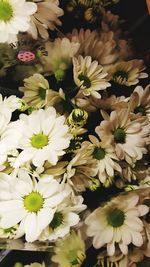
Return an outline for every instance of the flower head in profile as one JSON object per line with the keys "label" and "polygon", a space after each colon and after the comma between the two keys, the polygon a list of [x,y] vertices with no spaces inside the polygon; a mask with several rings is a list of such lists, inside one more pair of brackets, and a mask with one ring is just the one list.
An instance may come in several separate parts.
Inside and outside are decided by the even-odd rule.
{"label": "flower head in profile", "polygon": [[55,30],[58,24],[59,27],[61,25],[61,21],[58,18],[64,14],[63,10],[59,7],[59,0],[43,0],[41,1],[37,0],[33,0],[34,4],[35,2],[37,6],[37,10],[36,13],[32,15],[30,25],[29,32],[35,40],[36,39],[38,38],[38,33],[42,38],[47,39],[48,39],[48,29],[53,30]]}
{"label": "flower head in profile", "polygon": [[15,41],[17,38],[18,31],[25,32],[29,29],[29,24],[31,19],[31,15],[35,13],[37,9],[37,8],[36,4],[28,1],[20,0],[0,0],[0,43],[4,43],[7,42],[9,43]]}
{"label": "flower head in profile", "polygon": [[73,64],[74,80],[79,89],[82,91],[85,96],[87,96],[91,95],[97,98],[99,98],[101,97],[98,91],[103,90],[110,86],[110,83],[107,82],[105,78],[107,75],[108,74],[104,71],[102,66],[97,63],[99,62],[95,61],[92,61],[92,57],[88,56],[84,58],[81,56],[77,57],[79,58],[74,57],[73,60]]}
{"label": "flower head in profile", "polygon": [[23,98],[28,105],[35,108],[39,108],[43,107],[46,104],[48,92],[49,92],[49,84],[47,80],[45,79],[43,75],[37,73],[28,78],[24,79],[24,85],[23,87],[19,87],[19,90],[23,92],[24,94]]}
{"label": "flower head in profile", "polygon": [[42,167],[45,161],[49,161],[54,166],[58,161],[59,157],[65,154],[65,149],[69,147],[70,140],[72,136],[68,132],[68,127],[65,123],[65,116],[57,116],[56,111],[53,107],[49,107],[48,109],[44,110],[40,109],[36,111],[34,111],[29,115],[21,114],[19,119],[16,123],[18,127],[20,126],[21,135],[23,135],[19,139],[19,143],[17,148],[19,148],[22,150],[16,160],[14,164],[15,167],[18,167],[27,162],[30,161],[37,167]]}
{"label": "flower head in profile", "polygon": [[136,92],[137,94],[137,101],[135,101],[132,103],[132,107],[131,107],[134,113],[139,113],[143,115],[143,116],[147,116],[147,117],[150,122],[150,85],[147,85],[145,89],[142,88],[142,86],[138,86],[134,89],[133,94]]}
{"label": "flower head in profile", "polygon": [[85,222],[87,225],[87,235],[93,237],[93,246],[97,249],[107,245],[107,252],[109,256],[115,255],[115,247],[117,243],[122,253],[126,255],[128,252],[128,246],[131,242],[134,246],[141,247],[144,242],[143,238],[142,233],[144,226],[142,220],[138,218],[148,213],[149,209],[147,205],[139,205],[139,196],[136,194],[124,195],[117,197],[110,201],[102,207],[100,207],[95,210],[86,218]]}
{"label": "flower head in profile", "polygon": [[80,232],[76,233],[72,231],[70,235],[66,236],[64,239],[59,242],[56,243],[56,247],[54,249],[55,254],[56,255],[52,256],[52,261],[58,264],[59,264],[60,267],[71,267],[73,266],[80,267],[85,258],[85,246],[84,242],[81,237]]}
{"label": "flower head in profile", "polygon": [[145,68],[143,65],[143,61],[141,60],[135,60],[137,59],[133,60],[125,62],[125,61],[117,63],[107,68],[108,76],[108,80],[111,80],[118,84],[123,85],[129,86],[137,84],[139,81],[139,79],[147,78],[148,76],[148,74],[142,71],[146,69]]}
{"label": "flower head in profile", "polygon": [[74,55],[75,56],[80,46],[81,45],[77,42],[71,42],[68,38],[64,37],[63,39],[57,38],[53,41],[55,42],[46,42],[45,47],[46,51],[48,52],[48,56],[44,57],[43,56],[44,70],[47,72],[54,73],[57,80],[62,80],[65,74],[65,70],[69,68],[72,63],[72,59]]}
{"label": "flower head in profile", "polygon": [[43,230],[53,219],[55,212],[56,208],[68,195],[70,191],[53,179],[47,183],[43,183],[42,181],[37,182],[30,177],[26,171],[20,171],[17,177],[13,177],[6,175],[0,180],[1,188],[0,215],[1,216],[0,223],[0,228],[6,229],[14,227],[19,224],[15,237],[16,238],[23,236],[25,233],[25,237],[28,242],[32,242],[38,239],[39,236]]}
{"label": "flower head in profile", "polygon": [[145,147],[146,145],[147,137],[149,134],[150,129],[148,125],[143,126],[140,121],[131,118],[129,111],[126,109],[121,109],[116,111],[112,111],[109,116],[106,112],[102,112],[103,118],[104,116],[104,121],[101,122],[99,127],[98,125],[96,128],[96,132],[99,136],[101,139],[105,139],[106,135],[108,137],[107,138],[115,149],[117,157],[122,160],[125,159],[130,165],[137,160],[141,159],[143,155],[147,151]]}

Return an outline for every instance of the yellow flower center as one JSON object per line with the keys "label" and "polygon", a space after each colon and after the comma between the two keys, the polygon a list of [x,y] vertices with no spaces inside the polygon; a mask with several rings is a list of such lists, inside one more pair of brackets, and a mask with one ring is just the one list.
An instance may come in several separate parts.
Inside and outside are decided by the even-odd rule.
{"label": "yellow flower center", "polygon": [[44,147],[44,146],[48,145],[48,136],[41,133],[38,134],[34,135],[33,135],[31,139],[31,145],[35,148],[39,149]]}
{"label": "yellow flower center", "polygon": [[10,21],[13,16],[13,11],[12,7],[9,2],[8,0],[0,0],[0,21],[2,21],[6,22]]}
{"label": "yellow flower center", "polygon": [[30,192],[32,193],[28,193],[30,194],[24,197],[24,207],[25,207],[27,211],[32,212],[36,212],[41,211],[39,210],[43,207],[44,201],[43,197],[40,193],[36,192]]}

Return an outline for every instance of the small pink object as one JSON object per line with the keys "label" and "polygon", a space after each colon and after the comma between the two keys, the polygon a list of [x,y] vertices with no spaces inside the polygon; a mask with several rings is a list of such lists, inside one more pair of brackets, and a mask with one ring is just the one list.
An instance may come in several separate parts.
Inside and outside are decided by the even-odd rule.
{"label": "small pink object", "polygon": [[20,61],[25,62],[29,62],[35,59],[35,54],[33,52],[27,51],[20,51],[17,57]]}

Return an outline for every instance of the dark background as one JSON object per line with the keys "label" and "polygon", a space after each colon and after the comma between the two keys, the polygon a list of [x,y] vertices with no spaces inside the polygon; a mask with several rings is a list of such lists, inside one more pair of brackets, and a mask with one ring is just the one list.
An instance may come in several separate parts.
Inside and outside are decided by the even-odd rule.
{"label": "dark background", "polygon": [[[139,58],[143,58],[147,67],[148,72],[150,69],[150,19],[147,8],[145,0],[120,0],[119,4],[114,5],[110,8],[114,14],[118,14],[125,21],[122,26],[125,32],[127,38],[131,38],[134,46]],[[44,258],[46,259],[49,255],[45,252],[46,253],[37,252],[13,251],[0,262],[0,267],[12,267],[16,261],[20,261],[26,264],[30,262],[38,261],[41,262]],[[90,248],[87,254],[87,258],[82,267],[93,267],[95,261],[95,257],[98,252],[92,248]],[[73,25],[71,18],[69,18],[69,23],[65,21],[65,26],[68,31]],[[149,264],[147,258],[144,263],[139,265],[139,267],[150,267],[150,262]],[[4,89],[0,88],[0,94],[2,91],[4,95],[10,95],[13,91],[2,90]],[[64,2],[60,0],[62,7]],[[93,199],[92,196],[88,199]],[[67,0],[64,1],[67,2]]]}

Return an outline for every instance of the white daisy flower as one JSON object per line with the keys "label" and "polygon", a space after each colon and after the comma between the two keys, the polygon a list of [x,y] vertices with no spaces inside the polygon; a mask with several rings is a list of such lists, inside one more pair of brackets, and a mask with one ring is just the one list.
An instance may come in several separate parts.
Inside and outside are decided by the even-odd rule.
{"label": "white daisy flower", "polygon": [[[43,241],[47,240],[52,241],[59,239],[57,238],[62,238],[70,232],[70,228],[78,224],[80,220],[80,218],[78,214],[77,215],[75,209],[73,212],[72,207],[71,199],[69,198],[59,205],[55,212],[53,219],[51,222],[42,233],[39,239]],[[82,207],[82,204],[81,205]]]}
{"label": "white daisy flower", "polygon": [[144,153],[148,152],[147,151],[145,147],[149,133],[150,129],[149,125],[141,125],[141,121],[138,121],[135,117],[135,120],[131,118],[129,110],[125,109],[119,109],[121,110],[113,111],[111,112],[110,117],[106,112],[102,112],[103,117],[104,119],[99,126],[96,127],[96,132],[98,135],[102,140],[107,138],[108,141],[110,141],[111,145],[114,146],[117,157],[122,160],[124,159],[131,165],[137,160],[141,159]]}
{"label": "white daisy flower", "polygon": [[20,118],[16,123],[21,128],[22,136],[19,140],[18,148],[22,150],[15,162],[13,167],[18,167],[28,161],[32,160],[32,163],[37,167],[42,167],[45,161],[49,161],[52,165],[56,164],[60,156],[65,155],[65,149],[69,147],[70,140],[72,136],[68,132],[68,126],[64,124],[65,122],[65,116],[57,116],[56,111],[53,107],[49,107],[46,111],[41,109],[37,111],[32,112],[29,116],[21,113]]}
{"label": "white daisy flower", "polygon": [[98,61],[92,61],[92,57],[88,56],[84,58],[82,56],[78,56],[78,58],[74,57],[73,60],[73,64],[74,80],[76,84],[83,93],[83,95],[87,96],[91,95],[97,98],[101,98],[101,96],[98,91],[103,90],[110,86],[110,83],[107,82],[105,78],[107,76],[107,72],[104,71],[102,66],[98,64]]}
{"label": "white daisy flower", "polygon": [[28,1],[22,0],[0,0],[0,43],[11,42],[18,33],[19,31],[24,32],[25,32],[29,29],[30,15],[31,15],[36,12],[37,8],[37,4]]}
{"label": "white daisy flower", "polygon": [[125,256],[128,252],[128,246],[131,242],[134,246],[141,247],[144,243],[142,235],[143,227],[143,223],[140,217],[146,214],[149,210],[148,206],[144,205],[138,205],[139,197],[137,194],[128,195],[130,194],[126,195],[120,196],[110,201],[102,207],[98,208],[86,218],[85,223],[88,225],[87,230],[87,236],[93,236],[93,246],[97,249],[107,245],[107,252],[109,256],[114,255],[115,251],[115,247],[116,243],[118,244],[120,249]]}
{"label": "white daisy flower", "polygon": [[[31,179],[27,172],[23,171],[19,171],[18,177],[10,180],[10,176],[9,176],[6,187],[3,186],[4,182],[2,179],[0,182],[0,186],[2,183],[1,191],[1,195],[4,195],[4,197],[0,202],[0,227],[5,229],[16,226],[16,224],[19,224],[16,235],[16,238],[23,236],[25,233],[26,242],[32,242],[36,240],[39,236],[45,227],[52,221],[57,207],[70,192],[70,191],[60,184],[55,180],[51,179],[48,183],[44,183],[40,181],[36,182],[37,181]],[[8,198],[6,200],[5,193],[9,192]],[[9,185],[9,191],[7,190]],[[6,177],[5,182],[6,184]]]}
{"label": "white daisy flower", "polygon": [[89,138],[91,142],[83,142],[83,145],[85,145],[87,150],[91,153],[91,155],[95,160],[95,164],[96,172],[100,181],[103,183],[105,183],[106,179],[109,177],[114,177],[114,172],[115,170],[119,172],[121,172],[121,167],[119,166],[118,159],[115,153],[114,149],[110,143],[105,140],[101,142],[95,136],[91,135],[90,134]]}

